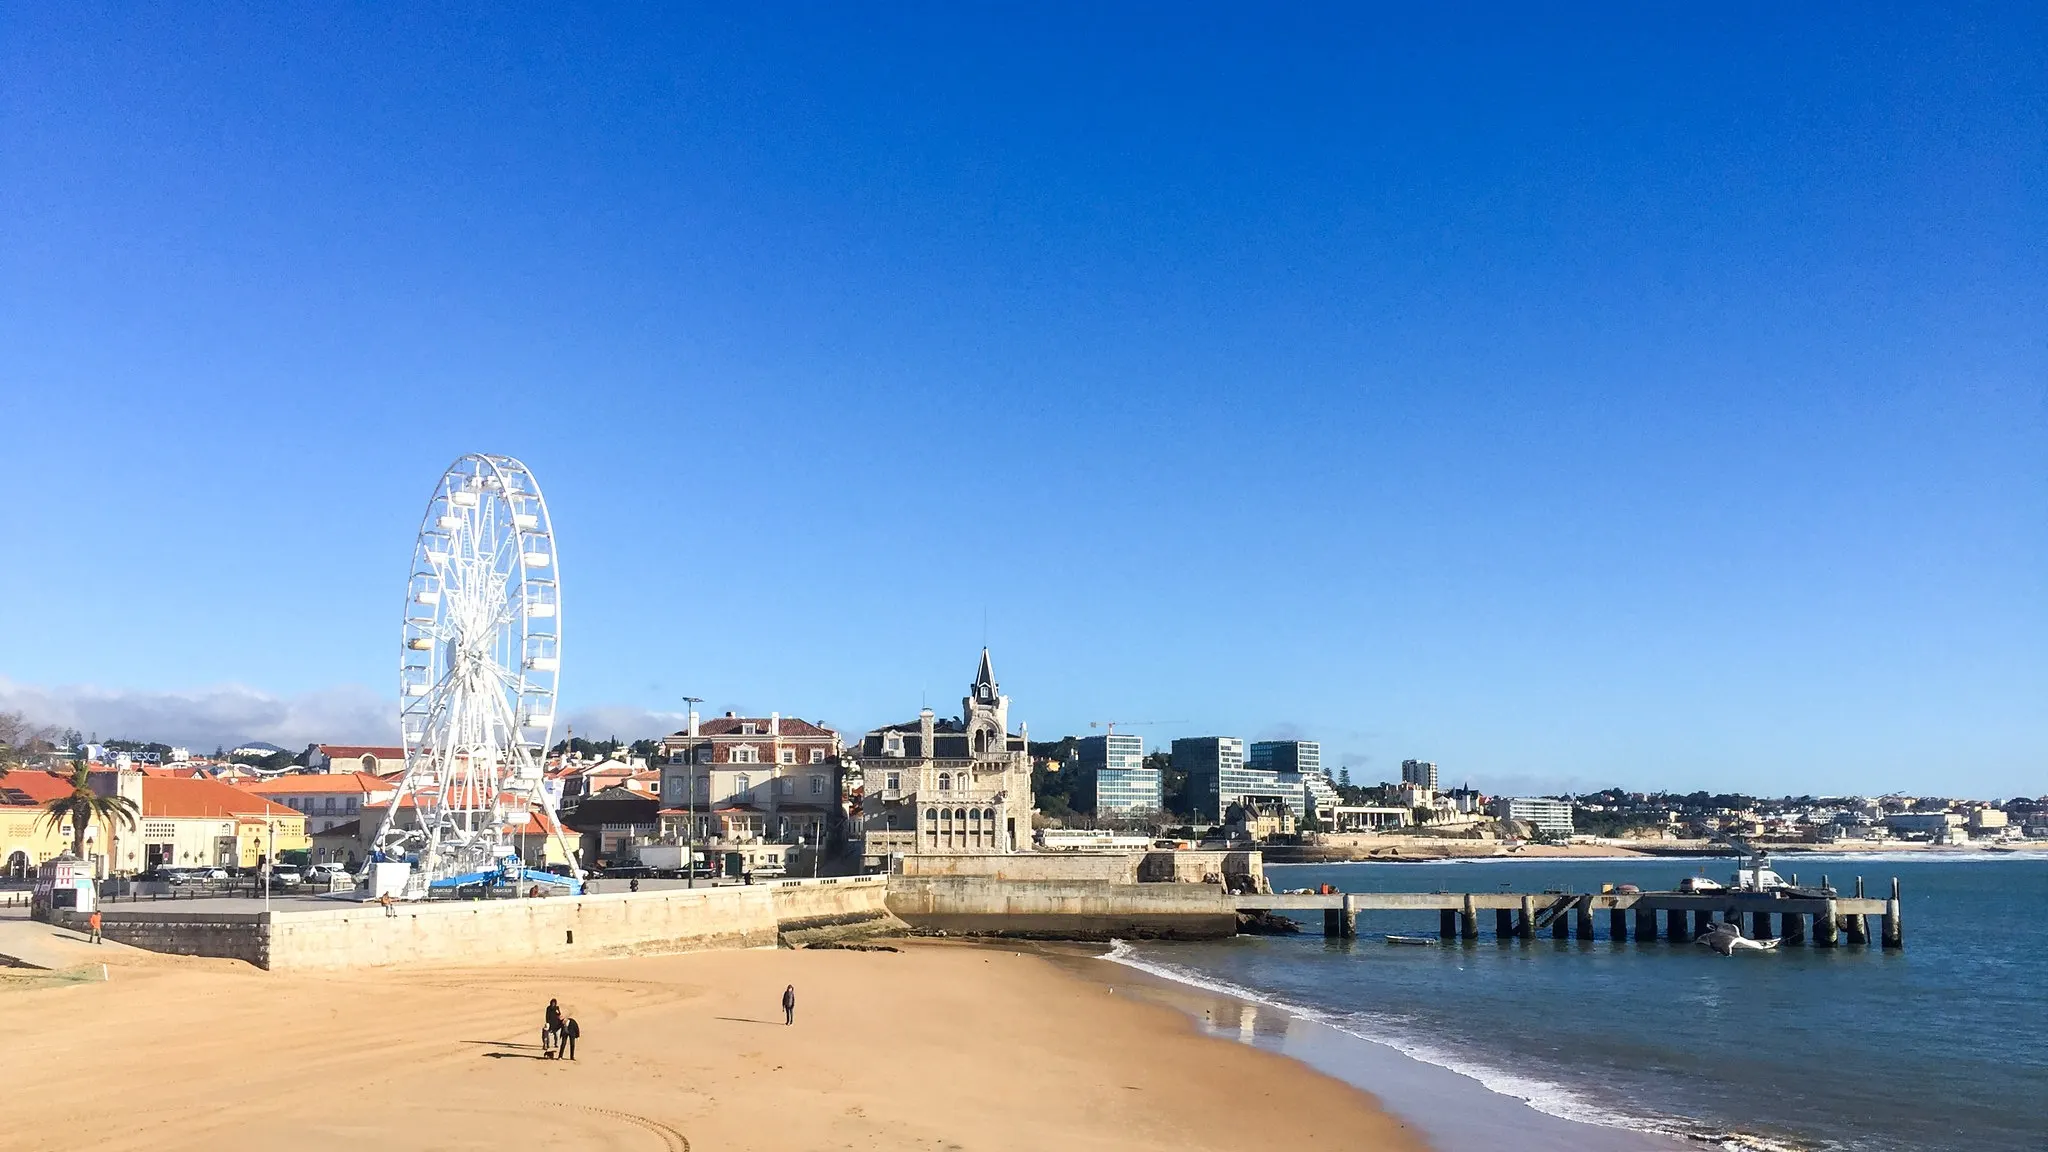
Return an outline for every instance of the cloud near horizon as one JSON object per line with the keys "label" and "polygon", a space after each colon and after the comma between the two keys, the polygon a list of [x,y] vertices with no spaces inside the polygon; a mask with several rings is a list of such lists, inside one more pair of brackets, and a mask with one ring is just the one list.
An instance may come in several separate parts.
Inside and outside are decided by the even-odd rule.
{"label": "cloud near horizon", "polygon": [[113,689],[89,685],[44,686],[25,684],[0,677],[0,711],[21,711],[34,723],[76,729],[87,736],[160,742],[199,751],[263,740],[293,750],[314,743],[388,743],[397,740],[395,707],[389,698],[361,685],[343,685],[292,695],[278,695],[243,685],[226,684],[181,691]]}
{"label": "cloud near horizon", "polygon": [[[315,743],[387,744],[398,741],[395,701],[363,685],[341,685],[285,696],[234,683],[180,691],[117,689],[88,685],[46,686],[27,684],[0,677],[0,712],[20,711],[33,723],[105,738],[153,741],[203,751],[263,740],[293,751]],[[602,705],[573,710],[565,715],[568,725],[587,738],[619,737],[627,741],[666,735],[686,726],[684,715],[628,706]]]}

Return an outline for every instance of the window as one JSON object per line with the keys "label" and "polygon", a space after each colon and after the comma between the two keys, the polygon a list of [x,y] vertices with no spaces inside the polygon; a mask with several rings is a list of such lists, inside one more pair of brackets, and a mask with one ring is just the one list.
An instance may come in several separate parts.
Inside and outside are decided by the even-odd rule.
{"label": "window", "polygon": [[695,757],[697,763],[704,764],[708,764],[712,762],[713,758],[713,750],[709,745],[698,748]]}
{"label": "window", "polygon": [[904,747],[902,735],[898,733],[890,733],[885,736],[884,741],[885,754],[894,757],[900,757],[904,755]]}
{"label": "window", "polygon": [[735,789],[736,793],[745,793],[749,791],[751,787],[750,775],[742,773],[737,776],[735,782]]}
{"label": "window", "polygon": [[796,749],[782,749],[780,755],[780,763],[788,765],[792,765],[796,763]]}
{"label": "window", "polygon": [[938,776],[938,782],[937,786],[939,791],[950,791],[951,785],[951,776],[947,773],[942,772]]}
{"label": "window", "polygon": [[822,795],[824,791],[825,778],[820,775],[813,775],[809,777],[810,787],[810,794],[814,796]]}
{"label": "window", "polygon": [[775,793],[780,796],[790,796],[794,794],[794,779],[789,777],[782,777],[775,780]]}
{"label": "window", "polygon": [[984,813],[984,818],[993,824],[996,814],[994,809],[986,809]]}
{"label": "window", "polygon": [[928,809],[925,815],[928,824],[935,823],[939,817],[935,809]]}
{"label": "window", "polygon": [[825,751],[821,748],[814,748],[810,750],[809,762],[815,764],[822,763],[825,759]]}
{"label": "window", "polygon": [[901,777],[899,772],[890,772],[886,774],[886,789],[892,791],[900,791],[901,787]]}
{"label": "window", "polygon": [[734,763],[757,763],[759,759],[758,754],[758,749],[750,745],[741,745],[733,748],[730,754],[730,761]]}
{"label": "window", "polygon": [[741,725],[741,735],[757,735],[759,734],[757,725],[753,722],[746,722]]}

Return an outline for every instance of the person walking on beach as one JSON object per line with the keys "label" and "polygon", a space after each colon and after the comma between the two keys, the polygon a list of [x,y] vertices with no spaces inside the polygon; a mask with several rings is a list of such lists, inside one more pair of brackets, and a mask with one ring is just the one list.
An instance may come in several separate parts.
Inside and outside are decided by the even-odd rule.
{"label": "person walking on beach", "polygon": [[576,1042],[580,1035],[580,1025],[573,1017],[565,1019],[561,1031],[561,1039],[558,1047],[566,1058],[573,1061],[575,1057]]}
{"label": "person walking on beach", "polygon": [[793,1025],[794,1010],[796,1005],[796,996],[793,984],[786,987],[781,1000],[781,1005],[784,1012],[786,1026]]}
{"label": "person walking on beach", "polygon": [[98,944],[103,943],[101,932],[102,926],[102,913],[96,906],[89,916],[88,921],[91,943]]}

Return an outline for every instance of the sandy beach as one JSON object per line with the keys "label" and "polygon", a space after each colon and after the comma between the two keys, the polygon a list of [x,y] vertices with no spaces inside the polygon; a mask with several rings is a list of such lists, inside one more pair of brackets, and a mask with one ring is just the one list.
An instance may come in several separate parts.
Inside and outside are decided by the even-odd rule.
{"label": "sandy beach", "polygon": [[[329,977],[262,973],[243,964],[121,952],[104,983],[0,982],[13,1107],[0,1116],[0,1146],[12,1149],[512,1149],[1240,1149],[1244,1148],[1421,1149],[1424,1142],[1358,1090],[1271,1053],[1205,1036],[1183,1013],[1133,996],[1039,955],[939,942],[906,942],[901,952],[754,950],[596,961],[540,969],[492,968],[357,971]],[[539,1059],[539,1023],[548,997],[558,997],[584,1030],[576,1063]],[[798,987],[797,1025],[784,1028],[776,1002],[787,983]]]}

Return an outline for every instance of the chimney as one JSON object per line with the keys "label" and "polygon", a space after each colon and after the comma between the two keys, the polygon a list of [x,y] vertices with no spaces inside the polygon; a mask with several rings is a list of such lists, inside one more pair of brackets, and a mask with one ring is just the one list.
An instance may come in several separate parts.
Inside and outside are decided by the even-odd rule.
{"label": "chimney", "polygon": [[768,734],[771,736],[779,736],[779,712],[772,712],[769,723],[769,730]]}

